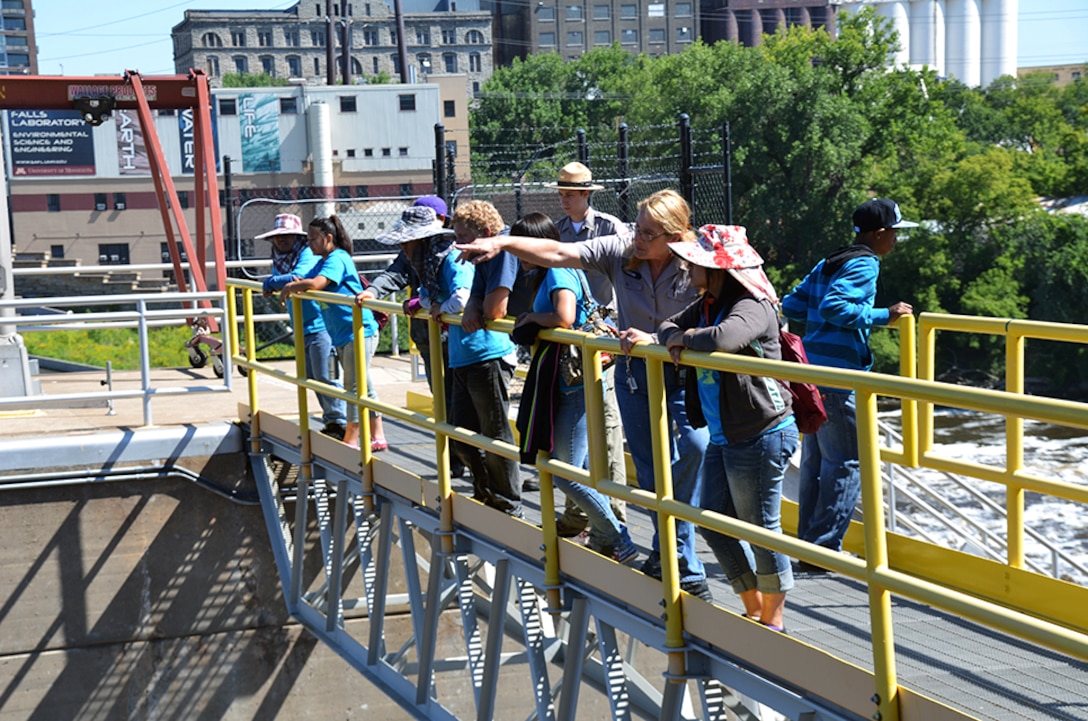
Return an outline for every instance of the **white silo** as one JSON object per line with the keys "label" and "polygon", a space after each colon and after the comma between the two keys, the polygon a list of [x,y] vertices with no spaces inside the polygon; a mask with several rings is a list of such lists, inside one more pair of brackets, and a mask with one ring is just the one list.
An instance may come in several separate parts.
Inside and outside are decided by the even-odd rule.
{"label": "white silo", "polygon": [[980,82],[984,87],[1003,75],[1016,76],[1017,68],[1016,64],[1018,33],[1018,0],[981,0],[980,10],[981,28]]}
{"label": "white silo", "polygon": [[980,65],[981,43],[981,23],[979,7],[977,0],[946,0],[946,68],[947,74],[955,77],[968,86],[978,86],[981,81]]}
{"label": "white silo", "polygon": [[910,22],[911,26],[910,45],[910,63],[916,67],[928,66],[941,75],[945,75],[945,4],[943,0],[913,0],[910,4]]}

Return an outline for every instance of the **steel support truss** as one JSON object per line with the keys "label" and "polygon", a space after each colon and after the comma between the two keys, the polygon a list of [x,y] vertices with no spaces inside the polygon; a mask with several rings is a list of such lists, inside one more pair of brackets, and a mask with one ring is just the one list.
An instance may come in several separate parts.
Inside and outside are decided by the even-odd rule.
{"label": "steel support truss", "polygon": [[[732,720],[793,719],[800,721],[856,719],[861,717],[817,702],[740,663],[725,650],[694,642],[685,647],[687,678],[668,679],[664,623],[609,594],[609,589],[571,580],[561,587],[562,608],[548,608],[542,562],[489,536],[487,524],[456,527],[452,553],[442,552],[438,510],[375,484],[374,513],[366,513],[359,473],[316,458],[294,487],[280,487],[269,465],[272,460],[301,464],[299,448],[266,436],[251,458],[272,547],[290,614],[368,679],[419,719],[575,719],[581,705],[583,717]],[[390,626],[409,617],[408,636],[393,642]],[[583,709],[587,701],[598,704],[591,713]],[[471,704],[463,689],[471,685]]]}

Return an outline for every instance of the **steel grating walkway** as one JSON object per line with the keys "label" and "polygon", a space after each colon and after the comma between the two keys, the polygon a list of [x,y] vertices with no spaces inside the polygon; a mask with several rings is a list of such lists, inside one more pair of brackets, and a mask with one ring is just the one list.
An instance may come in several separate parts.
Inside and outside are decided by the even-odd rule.
{"label": "steel grating walkway", "polygon": [[[842,683],[853,667],[872,672],[867,590],[859,581],[833,574],[800,574],[787,606],[788,639],[739,618],[742,606],[722,580],[710,550],[701,545],[717,604],[733,612],[729,615],[684,599],[688,627],[718,627],[713,641],[693,637],[687,648],[688,684],[665,682],[664,627],[654,616],[653,606],[625,594],[660,593],[660,584],[566,542],[561,550],[563,569],[585,569],[583,577],[564,575],[562,616],[548,614],[541,563],[524,526],[462,498],[455,505],[458,520],[479,518],[455,532],[456,553],[447,557],[425,543],[437,536],[437,514],[419,494],[435,476],[433,436],[395,419],[385,418],[390,451],[376,456],[376,477],[382,488],[402,486],[400,494],[378,491],[377,518],[362,513],[354,488],[362,489],[349,464],[316,460],[314,476],[325,476],[330,483],[314,482],[315,512],[326,560],[326,580],[343,571],[347,552],[333,544],[352,520],[337,520],[328,508],[330,490],[351,497],[358,568],[365,601],[318,579],[292,579],[290,568],[293,530],[310,521],[280,495],[274,515],[265,499],[266,521],[282,530],[281,578],[300,586],[293,615],[421,718],[573,718],[581,689],[604,696],[603,713],[615,718],[760,718],[757,700],[793,719],[870,718],[873,707],[861,702],[849,708],[822,699],[819,688],[797,688],[777,674],[798,663],[827,663],[828,678]],[[914,718],[1047,719],[1088,719],[1088,665],[906,599],[892,602],[899,686],[957,710],[960,715],[938,711]],[[411,611],[415,633],[394,649],[386,645],[379,622],[387,602],[402,603]],[[443,611],[459,611],[462,643],[444,658],[438,652],[439,604]],[[298,447],[262,421],[263,448],[272,457],[298,463]],[[343,632],[343,615],[364,606],[370,614],[370,634],[366,640],[349,639]],[[514,675],[525,684],[526,709],[495,708],[497,688],[508,688]],[[644,553],[653,531],[647,513],[631,507],[627,525]],[[474,691],[472,704],[451,703],[446,673],[463,674]],[[395,562],[404,563],[405,593],[389,595],[388,576]],[[528,493],[525,498],[527,522],[540,523],[540,494]],[[873,693],[860,671],[851,680],[860,699]],[[454,478],[454,492],[471,496],[471,482]],[[488,624],[494,608],[504,609],[504,624]],[[505,538],[503,524],[515,524],[513,540]],[[764,708],[763,719],[780,718]]]}

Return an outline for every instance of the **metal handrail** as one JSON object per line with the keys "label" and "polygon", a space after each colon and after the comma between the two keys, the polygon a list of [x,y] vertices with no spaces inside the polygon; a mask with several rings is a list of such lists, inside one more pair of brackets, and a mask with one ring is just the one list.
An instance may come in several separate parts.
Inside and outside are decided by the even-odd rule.
{"label": "metal handrail", "polygon": [[[83,309],[96,306],[136,305],[135,310],[47,314],[4,317],[5,324],[38,332],[54,332],[92,328],[129,328],[138,330],[141,384],[139,389],[116,390],[110,385],[106,390],[67,394],[0,397],[0,410],[66,406],[75,402],[100,401],[110,404],[117,400],[142,398],[144,426],[153,426],[151,400],[157,396],[173,396],[194,393],[219,393],[232,391],[232,361],[227,353],[222,356],[224,376],[221,385],[210,384],[176,387],[155,386],[152,382],[147,332],[150,327],[176,325],[188,319],[199,317],[213,318],[219,323],[226,344],[232,336],[227,322],[227,294],[223,292],[204,292],[184,293],[167,293],[53,297],[48,299],[50,307]],[[42,299],[0,300],[0,310],[41,307]],[[163,303],[178,305],[192,303],[192,308],[179,307],[153,310],[147,306]],[[197,301],[211,301],[219,307],[195,308]]]}

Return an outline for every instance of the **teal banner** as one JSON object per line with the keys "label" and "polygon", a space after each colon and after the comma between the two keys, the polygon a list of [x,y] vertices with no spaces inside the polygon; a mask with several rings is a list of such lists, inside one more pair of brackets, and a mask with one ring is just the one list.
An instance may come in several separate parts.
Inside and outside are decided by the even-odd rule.
{"label": "teal banner", "polygon": [[270,94],[243,94],[238,97],[238,109],[240,120],[242,160],[243,172],[280,172],[278,120],[278,97]]}

